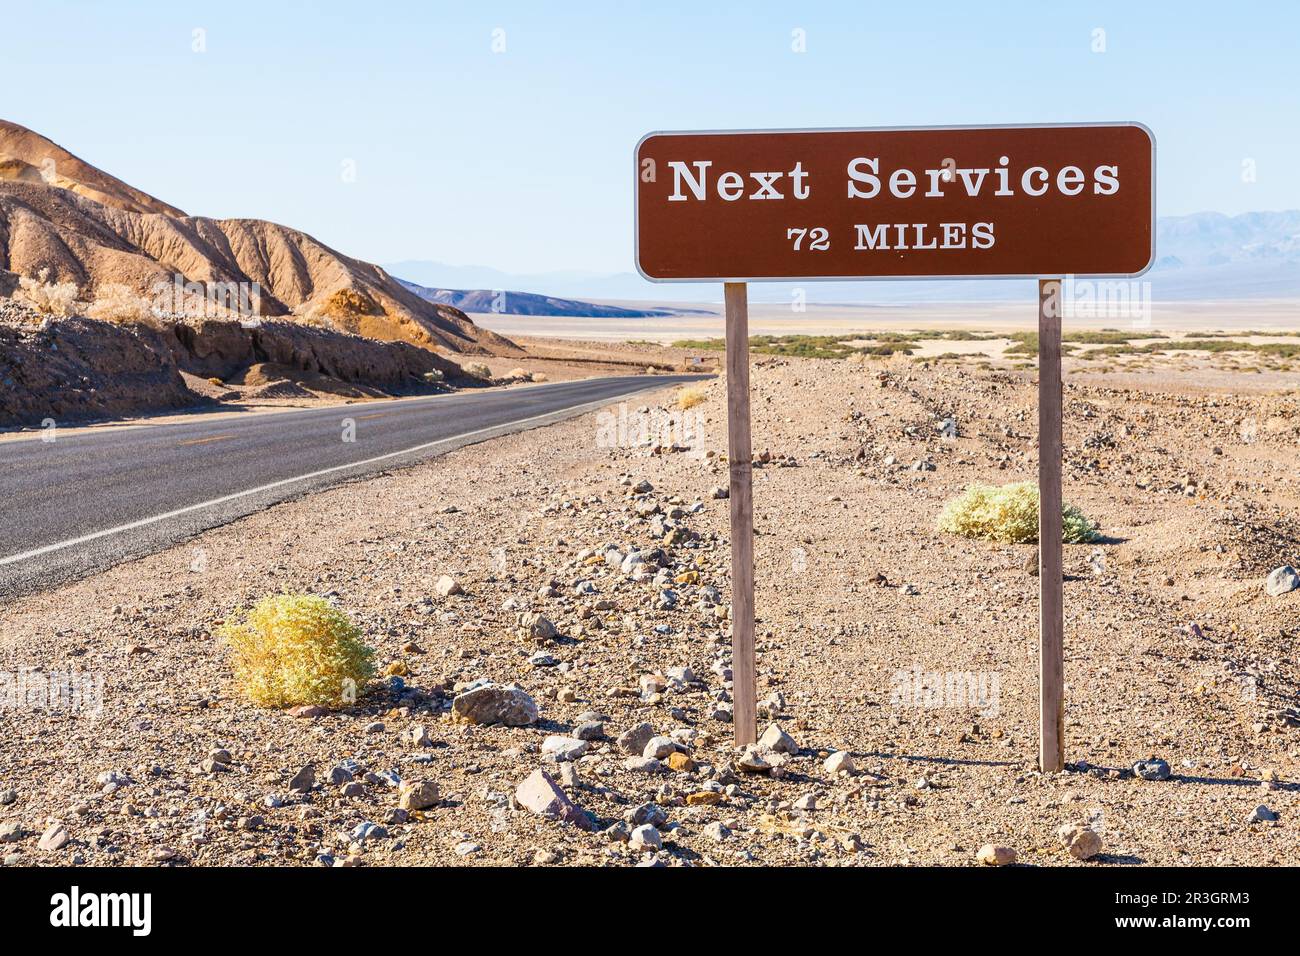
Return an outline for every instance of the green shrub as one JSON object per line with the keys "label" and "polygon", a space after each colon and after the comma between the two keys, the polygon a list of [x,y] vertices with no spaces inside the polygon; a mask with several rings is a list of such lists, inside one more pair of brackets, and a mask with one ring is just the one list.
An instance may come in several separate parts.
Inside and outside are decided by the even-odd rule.
{"label": "green shrub", "polygon": [[[971,485],[962,494],[946,503],[938,519],[938,530],[973,539],[1009,543],[1036,543],[1038,536],[1039,498],[1037,485],[1032,482],[1021,482],[1001,486]],[[1064,505],[1063,510],[1063,540],[1067,543],[1083,543],[1097,540],[1098,526],[1074,506]]]}

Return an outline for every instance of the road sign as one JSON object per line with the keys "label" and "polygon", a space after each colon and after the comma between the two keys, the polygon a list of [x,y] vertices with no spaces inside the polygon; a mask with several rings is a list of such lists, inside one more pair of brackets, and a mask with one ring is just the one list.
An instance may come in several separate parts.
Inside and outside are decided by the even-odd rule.
{"label": "road sign", "polygon": [[861,278],[1035,278],[1062,275],[1129,276],[1143,273],[1152,262],[1154,235],[1154,136],[1137,123],[1110,124],[720,132],[658,132],[643,137],[636,149],[636,263],[643,276],[655,282],[690,281],[851,280]]}
{"label": "road sign", "polygon": [[650,133],[636,145],[636,266],[645,278],[659,282],[715,280],[724,282],[730,488],[734,729],[736,744],[754,743],[757,733],[747,282],[900,278],[1038,278],[1039,390],[1040,769],[1064,769],[1063,635],[1061,289],[1060,275],[1133,276],[1148,270],[1154,257],[1154,134],[1140,123],[1053,125]]}

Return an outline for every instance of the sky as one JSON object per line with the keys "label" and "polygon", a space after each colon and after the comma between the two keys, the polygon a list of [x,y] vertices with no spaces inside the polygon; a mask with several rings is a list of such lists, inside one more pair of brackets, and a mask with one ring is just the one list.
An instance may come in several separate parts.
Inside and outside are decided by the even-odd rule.
{"label": "sky", "polygon": [[352,256],[371,261],[427,260],[529,273],[562,270],[632,272],[633,146],[651,130],[832,127],[1139,120],[1157,134],[1159,215],[1300,208],[1300,87],[1295,74],[1300,5],[1289,1],[1217,3],[806,2],[423,2],[40,2],[0,0],[5,79],[0,116],[34,129],[92,164],[194,215],[265,218],[299,228]]}

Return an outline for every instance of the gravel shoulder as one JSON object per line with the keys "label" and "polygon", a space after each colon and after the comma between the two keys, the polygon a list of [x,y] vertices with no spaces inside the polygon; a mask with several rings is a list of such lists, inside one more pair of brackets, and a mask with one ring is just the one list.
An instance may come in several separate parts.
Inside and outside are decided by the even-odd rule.
{"label": "gravel shoulder", "polygon": [[[1034,478],[1034,385],[1026,374],[899,361],[864,363],[760,357],[753,365],[755,504],[760,701],[789,738],[755,766],[729,744],[727,502],[712,495],[726,481],[724,381],[712,381],[688,419],[703,435],[686,451],[633,445],[637,415],[673,412],[674,389],[279,505],[80,582],[0,605],[0,671],[33,687],[70,669],[102,679],[102,709],[11,708],[0,748],[0,852],[6,865],[608,865],[974,865],[985,843],[1013,847],[1020,863],[1044,865],[1283,865],[1300,858],[1299,590],[1273,597],[1262,582],[1277,565],[1297,562],[1300,422],[1295,392],[1240,396],[1075,384],[1066,388],[1066,498],[1102,523],[1103,542],[1066,548],[1066,756],[1074,769],[1046,777],[1036,771],[1037,579],[1025,571],[1032,548],[953,539],[934,529],[941,504],[969,484]],[[212,632],[238,608],[279,590],[326,594],[358,622],[394,679],[347,710],[311,718],[255,709],[234,693],[227,650]],[[452,699],[480,681],[519,685],[537,704],[539,720],[521,728],[455,722]],[[596,829],[561,823],[530,810],[520,784],[544,768]],[[1067,824],[1087,824],[1101,839],[1101,853],[1076,861],[1057,834]],[[437,782],[437,802],[402,814],[397,780]],[[644,723],[667,741],[653,762],[626,735]],[[1129,769],[1149,757],[1167,761],[1172,779],[1144,781]],[[541,613],[557,631],[542,641],[521,613]],[[309,764],[316,784],[302,795],[290,783]],[[606,552],[645,558],[630,574]],[[1277,820],[1246,821],[1263,804]]]}

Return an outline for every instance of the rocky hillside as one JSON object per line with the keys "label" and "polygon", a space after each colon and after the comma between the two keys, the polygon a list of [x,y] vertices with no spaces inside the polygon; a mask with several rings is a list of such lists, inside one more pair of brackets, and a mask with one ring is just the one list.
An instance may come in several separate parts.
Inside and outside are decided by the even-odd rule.
{"label": "rocky hillside", "polygon": [[405,288],[377,266],[347,257],[297,230],[261,220],[195,218],[104,173],[22,126],[0,120],[0,288],[13,285],[13,274],[34,277],[46,270],[51,281],[76,283],[88,298],[107,285],[125,285],[146,296],[176,282],[258,284],[258,314],[310,322],[367,337],[465,353],[510,353],[519,350],[509,341],[476,325],[460,309],[426,301]]}
{"label": "rocky hillside", "polygon": [[341,332],[270,320],[249,328],[237,322],[215,321],[170,326],[120,325],[76,317],[40,327],[30,321],[14,321],[16,306],[0,306],[0,428],[38,425],[48,417],[63,422],[116,418],[185,409],[218,401],[269,398],[311,398],[315,393],[349,397],[393,395],[427,391],[463,377],[460,367],[429,350],[406,343],[379,342]]}

